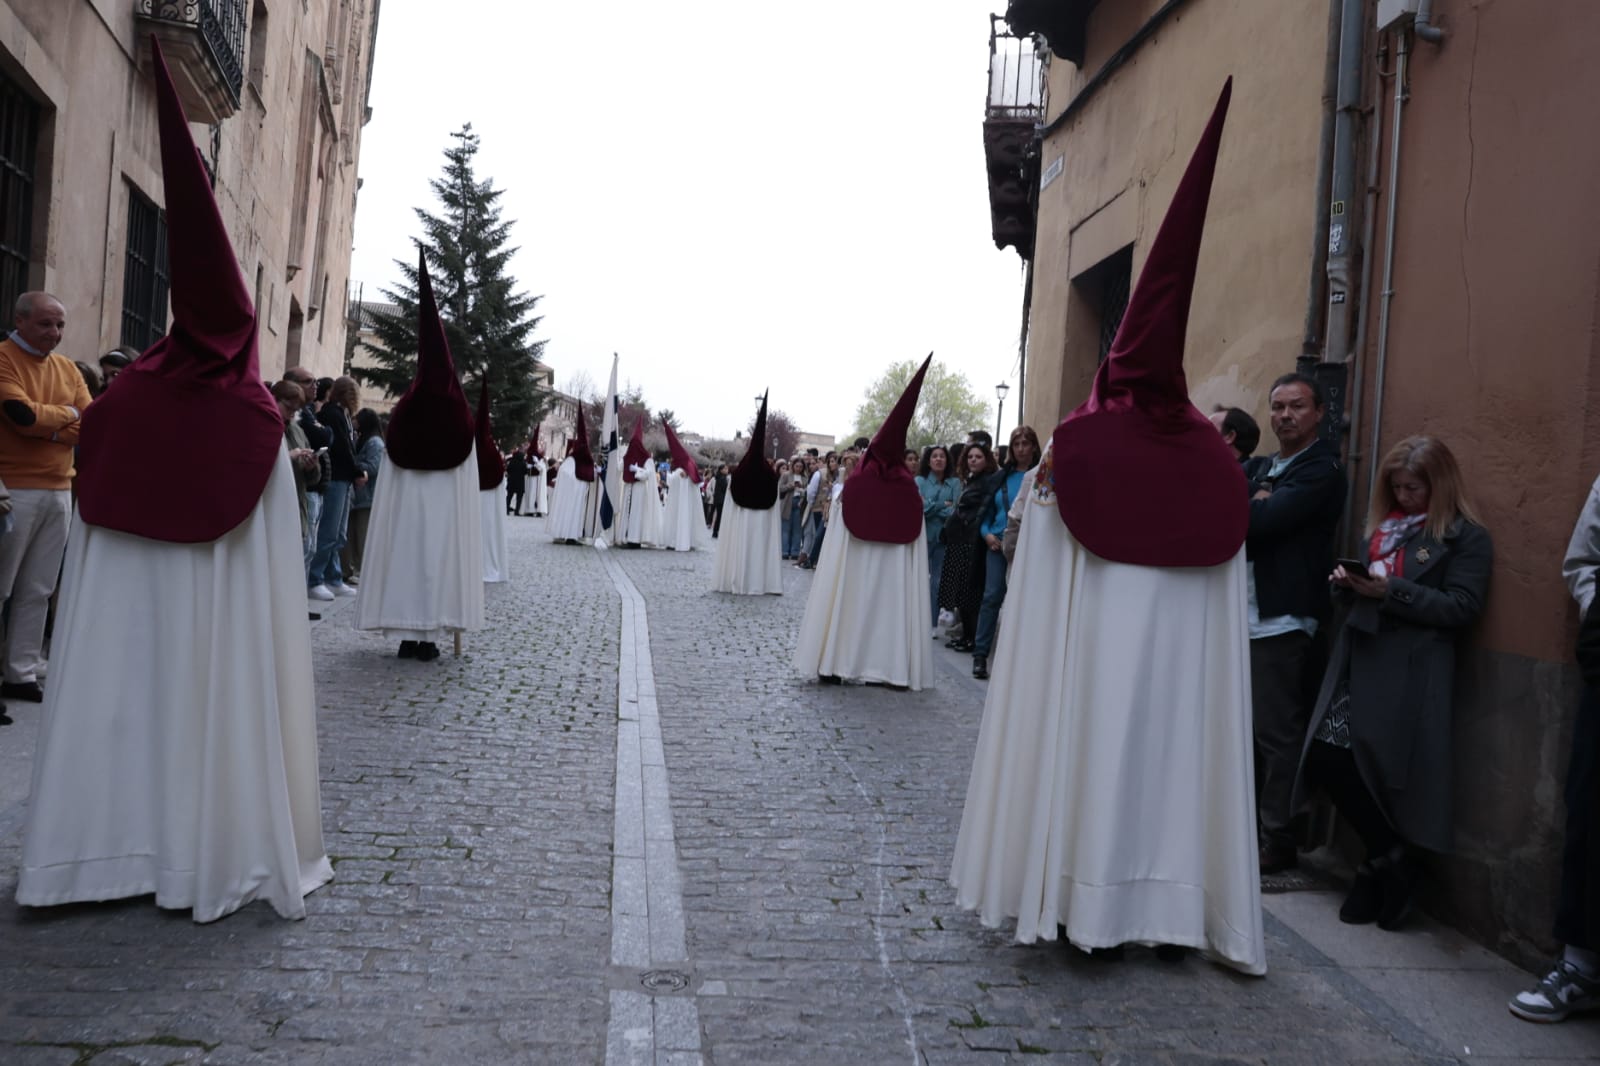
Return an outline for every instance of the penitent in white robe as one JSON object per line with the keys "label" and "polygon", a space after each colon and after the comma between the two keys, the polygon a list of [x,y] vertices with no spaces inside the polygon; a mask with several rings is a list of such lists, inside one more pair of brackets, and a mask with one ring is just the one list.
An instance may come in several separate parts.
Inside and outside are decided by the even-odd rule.
{"label": "penitent in white robe", "polygon": [[730,495],[726,503],[713,574],[713,591],[747,595],[782,594],[782,578],[780,512],[778,505],[765,509],[747,509],[734,502]]}
{"label": "penitent in white robe", "polygon": [[656,486],[654,466],[632,467],[638,481],[623,484],[624,512],[621,541],[625,544],[656,545],[660,542],[662,519],[662,506]]}
{"label": "penitent in white robe", "polygon": [[585,535],[586,516],[589,502],[588,493],[591,484],[578,480],[576,473],[576,461],[569,456],[559,466],[550,504],[549,516],[546,525],[546,531],[556,540],[582,540]]}
{"label": "penitent in white robe", "polygon": [[191,910],[196,922],[213,921],[254,900],[265,900],[284,918],[304,918],[304,896],[333,878],[322,838],[311,648],[303,594],[303,559],[293,472],[283,451],[255,508],[242,524],[215,541],[190,545],[159,542],[86,524],[75,516],[66,554],[53,656],[34,762],[17,896],[23,905],[38,906],[154,894],[159,907]]}
{"label": "penitent in white robe", "polygon": [[843,501],[836,499],[802,620],[793,665],[803,677],[829,676],[901,686],[916,690],[932,687],[935,673],[927,627],[931,613],[926,528],[910,544],[886,544],[861,540],[850,533],[843,520]]}
{"label": "penitent in white robe", "polygon": [[506,515],[504,510],[502,486],[479,492],[480,504],[480,519],[483,547],[483,580],[488,583],[501,583],[509,580],[509,558],[506,546]]}
{"label": "penitent in white robe", "polygon": [[548,467],[544,459],[535,459],[530,464],[530,476],[531,481],[527,495],[531,501],[531,513],[536,516],[543,516],[549,512],[549,486],[547,482]]}
{"label": "penitent in white robe", "polygon": [[1210,568],[1172,569],[1112,563],[1083,550],[1061,521],[1053,498],[1029,496],[1013,567],[952,872],[958,902],[992,928],[1014,917],[1016,941],[1054,940],[1060,923],[1070,941],[1086,949],[1141,942],[1197,948],[1250,975],[1266,972],[1256,844],[1244,551],[1226,564]]}
{"label": "penitent in white robe", "polygon": [[706,538],[704,511],[698,486],[681,471],[675,469],[668,474],[668,487],[661,546],[678,551],[689,551],[702,545]]}
{"label": "penitent in white robe", "polygon": [[438,642],[445,633],[476,630],[482,626],[484,617],[482,507],[474,452],[460,466],[445,470],[410,470],[388,462],[375,492],[362,576],[354,611],[356,628],[382,631],[391,639]]}

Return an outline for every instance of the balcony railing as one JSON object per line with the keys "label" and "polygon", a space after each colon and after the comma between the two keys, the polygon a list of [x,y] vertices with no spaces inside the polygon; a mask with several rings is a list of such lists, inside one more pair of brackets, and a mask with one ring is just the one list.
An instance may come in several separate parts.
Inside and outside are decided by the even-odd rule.
{"label": "balcony railing", "polygon": [[247,13],[244,0],[135,0],[135,15],[160,39],[190,121],[214,124],[239,110],[244,71],[244,50]]}
{"label": "balcony railing", "polygon": [[1036,49],[1033,37],[1015,35],[998,15],[991,15],[989,82],[987,116],[991,119],[1035,122],[1041,120],[1044,110],[1044,54]]}

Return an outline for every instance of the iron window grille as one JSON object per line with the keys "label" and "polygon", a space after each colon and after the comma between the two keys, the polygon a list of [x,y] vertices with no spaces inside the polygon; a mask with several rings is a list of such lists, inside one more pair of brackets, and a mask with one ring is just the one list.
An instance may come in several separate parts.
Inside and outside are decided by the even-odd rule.
{"label": "iron window grille", "polygon": [[129,183],[129,206],[122,318],[121,343],[143,350],[165,334],[169,280],[165,213]]}
{"label": "iron window grille", "polygon": [[41,108],[14,82],[0,74],[0,307],[8,311],[22,292],[27,291],[32,239],[35,163]]}

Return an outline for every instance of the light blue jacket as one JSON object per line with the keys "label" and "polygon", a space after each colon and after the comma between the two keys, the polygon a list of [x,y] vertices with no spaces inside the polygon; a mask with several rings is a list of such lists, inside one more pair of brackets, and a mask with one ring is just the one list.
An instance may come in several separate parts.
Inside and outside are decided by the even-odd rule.
{"label": "light blue jacket", "polygon": [[938,544],[946,519],[953,511],[962,487],[959,479],[951,475],[941,482],[928,475],[916,477],[917,485],[923,500],[927,537],[930,543]]}
{"label": "light blue jacket", "polygon": [[1011,505],[1020,491],[1025,472],[1021,469],[1016,469],[1009,473],[994,496],[994,511],[988,515],[981,528],[981,535],[1003,537]]}

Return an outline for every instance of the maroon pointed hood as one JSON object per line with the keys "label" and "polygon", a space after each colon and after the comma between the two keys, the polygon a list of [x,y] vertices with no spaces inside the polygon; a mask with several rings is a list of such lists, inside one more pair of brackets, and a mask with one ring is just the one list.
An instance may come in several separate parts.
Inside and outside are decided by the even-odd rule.
{"label": "maroon pointed hood", "polygon": [[764,393],[747,451],[730,476],[729,490],[736,504],[747,509],[765,510],[775,506],[778,496],[778,476],[774,466],[765,458],[766,428],[768,409],[768,396]]}
{"label": "maroon pointed hood", "polygon": [[576,435],[573,441],[569,443],[569,456],[575,459],[576,475],[580,481],[591,482],[595,480],[595,468],[593,456],[588,441],[588,431],[584,411],[584,404],[580,402],[577,408]]}
{"label": "maroon pointed hood", "polygon": [[1247,494],[1240,465],[1209,420],[1190,402],[1182,363],[1189,310],[1210,190],[1231,92],[1231,77],[1225,86],[1147,256],[1107,359],[1099,367],[1090,397],[1057,427],[1053,436],[1053,472],[1059,512],[1075,539],[1093,554],[1114,562],[1159,567],[1211,567],[1231,560],[1243,545],[1248,525]]}
{"label": "maroon pointed hood", "polygon": [[913,475],[905,468],[904,457],[908,432],[925,377],[934,356],[931,352],[906,387],[903,393],[873,438],[865,454],[845,482],[841,499],[845,524],[850,533],[860,539],[881,543],[904,544],[913,542],[924,528],[923,503]]}
{"label": "maroon pointed hood", "polygon": [[424,252],[419,249],[418,284],[418,357],[415,377],[392,411],[386,437],[387,457],[401,468],[417,470],[451,470],[465,462],[474,447],[474,430],[472,414],[459,381],[435,300]]}
{"label": "maroon pointed hood", "polygon": [[476,453],[480,492],[496,488],[504,481],[505,463],[493,436],[490,415],[490,393],[486,376],[481,385],[480,397],[476,415]]}
{"label": "maroon pointed hood", "polygon": [[536,424],[528,444],[529,453],[530,457],[536,457],[543,458],[544,454],[540,441],[540,437],[542,429],[542,421]]}
{"label": "maroon pointed hood", "polygon": [[643,465],[650,461],[651,456],[643,441],[644,427],[647,421],[645,413],[641,409],[623,459],[623,478],[626,483],[634,483],[638,480],[633,471],[635,467]]}
{"label": "maroon pointed hood", "polygon": [[[89,524],[176,544],[214,541],[242,523],[258,504],[283,447],[284,427],[273,398],[260,378],[256,314],[159,44],[152,38],[167,224],[172,323],[169,332],[122,372],[113,388],[83,412],[77,475],[80,514]],[[174,475],[197,490],[172,493]]]}
{"label": "maroon pointed hood", "polygon": [[671,424],[665,421],[663,423],[668,442],[672,465],[676,469],[683,471],[691,481],[698,483],[700,476],[698,469],[693,459],[678,438]]}

